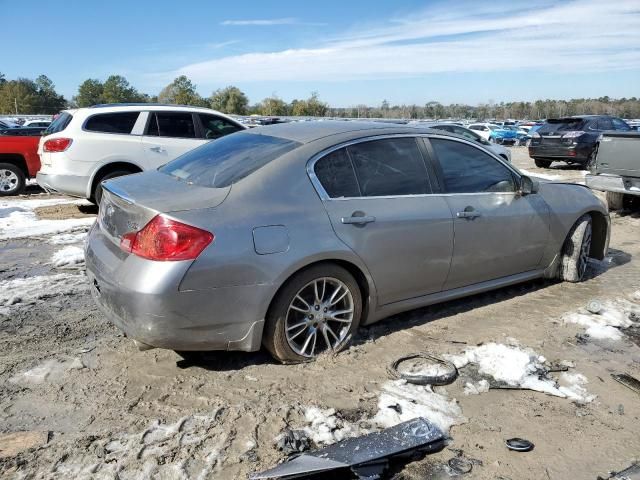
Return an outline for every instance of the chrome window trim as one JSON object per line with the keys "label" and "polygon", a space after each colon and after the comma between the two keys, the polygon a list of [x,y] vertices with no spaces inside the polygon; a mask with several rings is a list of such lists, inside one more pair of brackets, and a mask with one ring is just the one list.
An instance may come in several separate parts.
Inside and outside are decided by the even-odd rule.
{"label": "chrome window trim", "polygon": [[518,191],[510,192],[481,192],[459,193],[444,193],[440,192],[425,194],[374,196],[342,197],[333,198],[328,195],[315,173],[315,164],[324,157],[342,148],[357,144],[371,141],[388,139],[393,138],[434,138],[460,142],[467,144],[485,153],[506,167],[509,171],[513,173],[519,182],[523,175],[518,171],[508,162],[498,155],[485,149],[471,141],[466,139],[444,135],[425,133],[404,133],[402,134],[394,134],[374,135],[351,140],[337,144],[321,151],[312,156],[308,161],[306,165],[307,173],[313,185],[322,201],[336,201],[372,199],[412,198],[423,197],[465,195],[463,196],[480,195],[518,195]]}

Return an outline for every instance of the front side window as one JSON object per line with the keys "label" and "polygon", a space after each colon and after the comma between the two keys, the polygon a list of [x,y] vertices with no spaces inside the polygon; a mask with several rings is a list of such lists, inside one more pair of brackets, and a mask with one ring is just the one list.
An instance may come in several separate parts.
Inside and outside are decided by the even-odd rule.
{"label": "front side window", "polygon": [[246,177],[271,162],[299,146],[298,142],[271,136],[248,133],[240,133],[236,135],[226,136],[214,142],[210,142],[183,155],[161,167],[159,171],[175,177],[188,183],[204,187],[219,188],[227,187]]}
{"label": "front side window", "polygon": [[360,193],[358,184],[353,167],[345,148],[342,148],[329,154],[317,161],[314,167],[315,174],[319,181],[330,198],[353,197],[359,197]]}
{"label": "front side window", "polygon": [[613,124],[613,126],[615,130],[624,131],[630,131],[631,129],[627,123],[622,120],[618,118],[612,118],[611,120]]}
{"label": "front side window", "polygon": [[415,139],[410,137],[377,140],[349,145],[347,149],[356,173],[362,196],[391,196],[421,194],[431,193],[425,165]]}
{"label": "front side window", "polygon": [[611,119],[607,118],[600,118],[597,123],[598,127],[596,127],[600,130],[613,130],[613,125]]}
{"label": "front side window", "polygon": [[235,124],[223,118],[208,114],[199,114],[199,116],[203,130],[203,138],[208,139],[216,139],[235,132],[242,130],[242,128]]}
{"label": "front side window", "polygon": [[139,116],[139,112],[120,112],[116,113],[109,113],[94,115],[87,120],[84,127],[85,130],[95,132],[109,133],[126,134],[130,134]]}
{"label": "front side window", "polygon": [[442,170],[446,193],[512,192],[516,192],[516,185],[513,174],[508,168],[488,154],[480,149],[464,143],[456,141],[439,139],[430,140]]}
{"label": "front side window", "polygon": [[154,136],[180,138],[196,138],[195,124],[191,113],[174,112],[151,112],[146,135]]}

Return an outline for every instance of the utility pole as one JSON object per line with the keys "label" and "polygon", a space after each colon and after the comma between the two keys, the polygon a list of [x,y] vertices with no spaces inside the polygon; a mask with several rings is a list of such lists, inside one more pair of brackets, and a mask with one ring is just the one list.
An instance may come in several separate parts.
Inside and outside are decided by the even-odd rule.
{"label": "utility pole", "polygon": [[15,112],[17,116],[18,114],[18,109],[17,102],[17,98],[14,98]]}

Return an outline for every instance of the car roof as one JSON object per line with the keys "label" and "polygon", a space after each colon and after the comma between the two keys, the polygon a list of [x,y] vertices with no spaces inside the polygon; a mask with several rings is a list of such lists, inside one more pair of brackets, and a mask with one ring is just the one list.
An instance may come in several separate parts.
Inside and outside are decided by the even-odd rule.
{"label": "car roof", "polygon": [[303,143],[309,143],[324,138],[337,135],[360,137],[372,135],[414,133],[430,133],[440,134],[444,132],[440,130],[435,131],[419,124],[403,124],[367,121],[316,120],[312,121],[295,122],[270,125],[254,128],[245,133],[267,135]]}

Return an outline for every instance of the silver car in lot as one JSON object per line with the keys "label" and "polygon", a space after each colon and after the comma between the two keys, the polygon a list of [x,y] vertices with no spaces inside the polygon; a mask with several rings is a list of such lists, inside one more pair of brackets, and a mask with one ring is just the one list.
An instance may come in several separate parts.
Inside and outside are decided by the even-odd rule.
{"label": "silver car in lot", "polygon": [[602,259],[608,247],[610,222],[606,206],[585,186],[533,180],[478,143],[446,132],[404,125],[327,121],[281,124],[233,134],[195,149],[157,170],[106,181],[99,215],[86,243],[86,263],[92,294],[104,314],[143,348],[160,347],[180,351],[213,349],[255,351],[263,345],[282,363],[309,360],[326,350],[339,350],[348,344],[359,325],[368,325],[395,313],[541,277],[581,281],[590,257]]}

